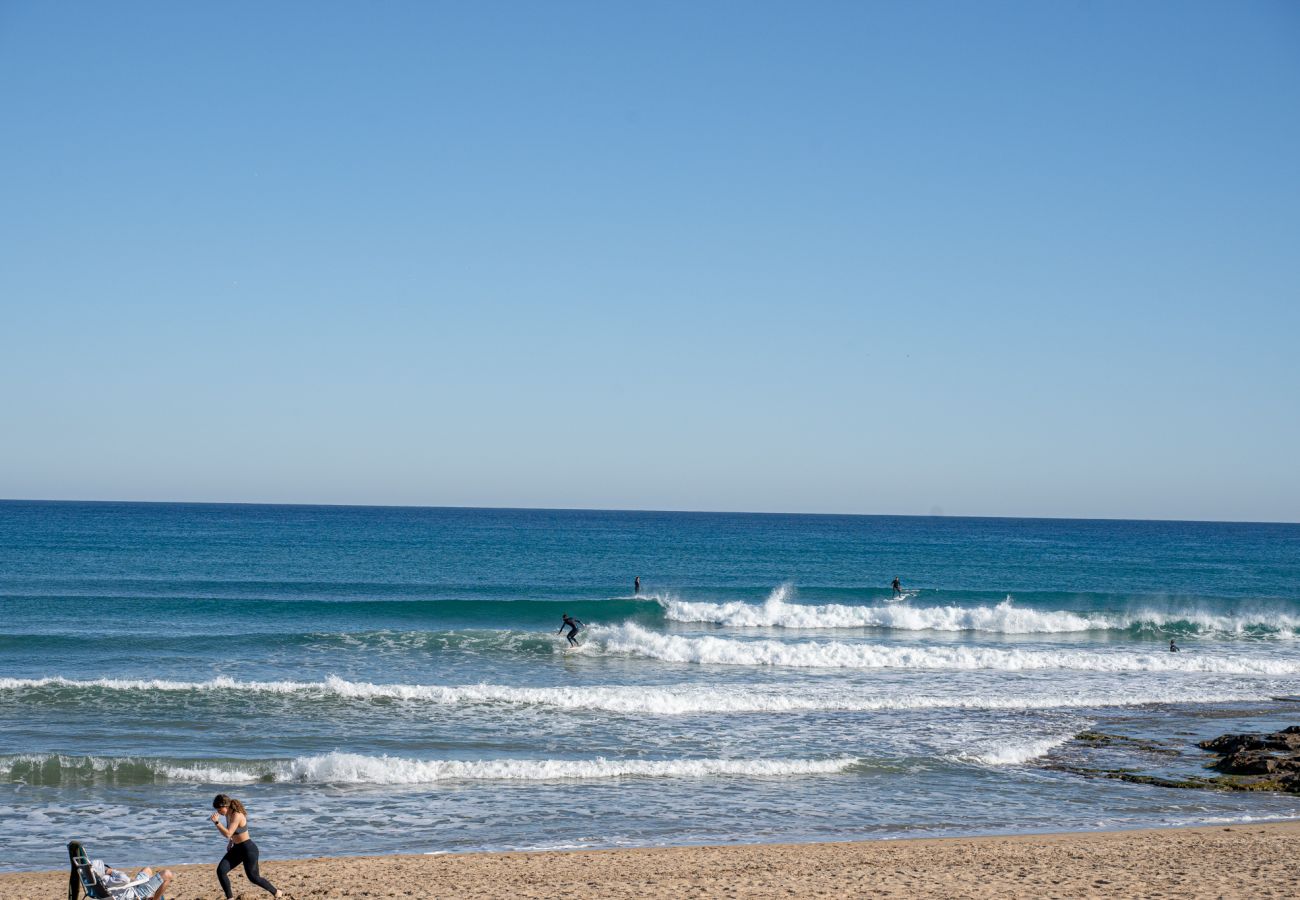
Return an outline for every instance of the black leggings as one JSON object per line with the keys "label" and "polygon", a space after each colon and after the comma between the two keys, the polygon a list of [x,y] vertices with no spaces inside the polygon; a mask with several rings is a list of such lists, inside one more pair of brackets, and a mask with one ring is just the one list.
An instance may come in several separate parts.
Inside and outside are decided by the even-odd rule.
{"label": "black leggings", "polygon": [[227,900],[234,896],[228,874],[230,870],[242,864],[249,881],[272,894],[276,893],[275,887],[268,881],[260,876],[258,867],[259,851],[255,843],[251,839],[244,842],[231,845],[217,868],[217,875]]}

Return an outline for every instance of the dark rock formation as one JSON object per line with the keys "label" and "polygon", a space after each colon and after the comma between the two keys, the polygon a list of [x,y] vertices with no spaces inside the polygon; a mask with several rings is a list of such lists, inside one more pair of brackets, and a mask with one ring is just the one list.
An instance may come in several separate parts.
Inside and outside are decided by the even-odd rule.
{"label": "dark rock formation", "polygon": [[1222,755],[1230,755],[1245,751],[1278,751],[1287,752],[1300,751],[1300,727],[1293,726],[1282,731],[1270,734],[1227,734],[1211,740],[1201,742],[1198,746]]}
{"label": "dark rock formation", "polygon": [[1144,751],[1148,753],[1177,756],[1181,752],[1174,747],[1166,746],[1159,741],[1135,738],[1121,735],[1089,730],[1077,733],[1073,740],[1096,746],[1115,746]]}
{"label": "dark rock formation", "polygon": [[1221,757],[1217,762],[1213,763],[1211,767],[1226,774],[1243,775],[1256,775],[1271,774],[1276,770],[1278,762],[1277,758],[1266,752],[1255,750],[1240,750],[1227,756]]}
{"label": "dark rock formation", "polygon": [[1201,743],[1197,746],[1220,755],[1220,759],[1212,764],[1211,768],[1229,775],[1248,776],[1269,776],[1268,781],[1279,785],[1268,789],[1300,791],[1300,726],[1291,726],[1281,731],[1268,734],[1227,734]]}
{"label": "dark rock formation", "polygon": [[[1200,748],[1217,753],[1220,758],[1207,766],[1223,774],[1211,777],[1197,776],[1169,778],[1122,769],[1089,768],[1048,762],[1047,767],[1086,776],[1111,778],[1128,782],[1175,788],[1244,791],[1274,791],[1300,793],[1300,726],[1292,726],[1270,734],[1228,734],[1197,744]],[[1094,747],[1123,746],[1159,753],[1171,752],[1154,742],[1145,742],[1123,736],[1086,730],[1075,736],[1080,745]]]}

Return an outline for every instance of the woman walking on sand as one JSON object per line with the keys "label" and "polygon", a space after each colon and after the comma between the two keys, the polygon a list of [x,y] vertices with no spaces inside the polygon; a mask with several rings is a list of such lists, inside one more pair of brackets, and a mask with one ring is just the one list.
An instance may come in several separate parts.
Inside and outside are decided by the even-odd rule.
{"label": "woman walking on sand", "polygon": [[[284,896],[268,881],[260,876],[258,865],[259,849],[248,834],[247,811],[239,801],[224,794],[218,794],[213,801],[213,807],[217,812],[211,815],[210,820],[228,841],[226,852],[217,868],[217,875],[225,896],[229,900],[234,897],[228,874],[231,869],[243,865],[248,880],[272,894],[278,900]],[[219,820],[225,817],[225,826]]]}

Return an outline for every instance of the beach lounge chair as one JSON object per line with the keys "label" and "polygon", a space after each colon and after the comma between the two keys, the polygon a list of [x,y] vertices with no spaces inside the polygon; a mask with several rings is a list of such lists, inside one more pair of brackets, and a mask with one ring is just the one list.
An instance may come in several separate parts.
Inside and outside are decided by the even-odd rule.
{"label": "beach lounge chair", "polygon": [[68,900],[77,900],[82,891],[89,900],[139,900],[143,896],[151,896],[153,892],[143,895],[138,889],[149,881],[152,876],[141,877],[125,883],[109,885],[103,875],[104,869],[102,863],[96,865],[89,859],[81,842],[73,841],[67,844],[71,867],[68,892]]}

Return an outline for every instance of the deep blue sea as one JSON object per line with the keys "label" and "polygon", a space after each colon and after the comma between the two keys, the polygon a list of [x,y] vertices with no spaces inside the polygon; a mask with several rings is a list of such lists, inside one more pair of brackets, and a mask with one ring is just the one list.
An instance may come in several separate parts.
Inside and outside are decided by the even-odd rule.
{"label": "deep blue sea", "polygon": [[[1108,749],[1105,765],[1158,774],[1200,773],[1207,758],[1193,742],[1231,730],[1259,730],[1300,723],[1300,704],[1270,698],[1300,694],[1300,525],[571,511],[42,502],[0,502],[0,870],[61,868],[74,837],[100,857],[139,864],[217,861],[225,845],[207,821],[212,794],[224,790],[245,802],[264,861],[299,856],[876,838],[1172,825],[1300,817],[1300,796],[1176,790],[1065,771],[1096,763],[1097,750],[1071,738],[1086,728],[1159,741],[1166,751]],[[589,624],[572,652],[556,631],[565,612]]]}

